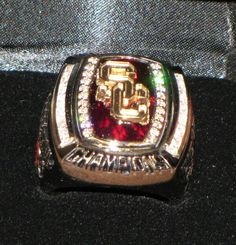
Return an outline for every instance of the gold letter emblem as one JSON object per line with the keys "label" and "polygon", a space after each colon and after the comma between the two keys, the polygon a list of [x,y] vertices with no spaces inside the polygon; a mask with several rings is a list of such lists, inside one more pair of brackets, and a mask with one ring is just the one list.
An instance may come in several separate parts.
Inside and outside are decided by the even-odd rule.
{"label": "gold letter emblem", "polygon": [[130,62],[120,61],[105,61],[98,71],[96,83],[98,86],[96,93],[96,100],[101,101],[106,105],[110,105],[111,114],[115,119],[127,122],[139,123],[146,126],[149,122],[149,111],[150,101],[149,91],[143,84],[139,83],[135,83],[135,74],[136,76],[135,68]]}

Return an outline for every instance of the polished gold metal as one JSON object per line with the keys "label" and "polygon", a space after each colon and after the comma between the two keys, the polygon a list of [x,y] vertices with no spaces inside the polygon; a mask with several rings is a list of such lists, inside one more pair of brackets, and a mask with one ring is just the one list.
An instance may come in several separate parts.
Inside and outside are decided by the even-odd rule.
{"label": "polished gold metal", "polygon": [[139,83],[135,83],[135,78],[136,74],[135,68],[130,62],[116,61],[107,61],[98,69],[97,78],[97,82],[96,82],[98,86],[96,94],[96,100],[101,101],[106,105],[111,105],[111,115],[116,119],[120,120],[121,123],[128,122],[139,123],[142,125],[147,125],[149,122],[150,114],[149,116],[150,98],[149,91],[143,84]]}

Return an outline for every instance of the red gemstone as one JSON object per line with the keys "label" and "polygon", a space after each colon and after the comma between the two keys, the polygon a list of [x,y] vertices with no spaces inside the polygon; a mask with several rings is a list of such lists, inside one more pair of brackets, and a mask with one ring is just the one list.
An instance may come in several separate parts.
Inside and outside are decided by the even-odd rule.
{"label": "red gemstone", "polygon": [[[90,111],[90,115],[95,135],[97,138],[114,140],[131,142],[138,141],[143,141],[149,130],[151,125],[150,119],[153,115],[154,111],[154,105],[156,100],[155,93],[155,89],[151,83],[150,72],[148,67],[146,63],[143,63],[136,60],[131,60],[127,59],[122,61],[131,63],[133,68],[135,66],[135,72],[132,78],[133,78],[136,84],[140,84],[144,86],[148,89],[149,93],[148,99],[150,104],[148,108],[149,118],[148,123],[142,123],[129,121],[125,121],[119,120],[112,115],[111,110],[112,105],[111,101],[98,101],[95,96],[98,88],[96,81],[94,81],[91,87],[90,98],[90,102],[91,106]],[[129,101],[126,106],[123,106],[124,110],[128,108],[134,108],[136,104],[135,99]],[[102,65],[106,60],[101,62]],[[132,97],[132,95],[129,96]]]}

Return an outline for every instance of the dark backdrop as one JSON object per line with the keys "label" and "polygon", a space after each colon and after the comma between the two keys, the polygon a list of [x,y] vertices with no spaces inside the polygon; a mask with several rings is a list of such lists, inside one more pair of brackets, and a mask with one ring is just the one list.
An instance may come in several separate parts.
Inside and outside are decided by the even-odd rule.
{"label": "dark backdrop", "polygon": [[34,71],[56,73],[64,59],[71,54],[87,52],[106,53],[127,53],[147,56],[160,59],[172,64],[181,66],[188,75],[195,76],[215,77],[220,78],[231,77],[227,69],[231,64],[231,60],[236,57],[234,52],[235,42],[235,22],[236,4],[232,1],[200,1],[160,0],[59,0],[32,1],[28,0],[15,1],[2,1],[0,11],[1,26],[0,31],[0,43],[2,47],[0,62],[0,70]]}
{"label": "dark backdrop", "polygon": [[[0,244],[159,244],[235,244],[236,213],[235,206],[236,129],[235,124],[236,119],[235,56],[235,1],[176,1],[112,0],[26,1],[8,1],[2,0],[0,10],[0,42],[2,48],[0,52],[0,102],[1,106],[0,115],[1,124],[0,133]],[[66,56],[81,52],[121,52],[137,54],[161,59],[173,65],[180,65],[186,74],[192,95],[196,124],[195,166],[192,180],[186,195],[180,200],[170,204],[149,197],[107,193],[69,192],[56,195],[48,195],[40,190],[34,168],[35,143],[37,136],[40,115],[45,99],[54,85],[59,67]]]}

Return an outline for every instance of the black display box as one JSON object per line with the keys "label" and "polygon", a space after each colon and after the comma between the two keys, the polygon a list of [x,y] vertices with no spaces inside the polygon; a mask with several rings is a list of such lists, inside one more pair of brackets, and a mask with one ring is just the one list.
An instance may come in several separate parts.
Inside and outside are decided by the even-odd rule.
{"label": "black display box", "polygon": [[[119,0],[35,1],[21,0],[23,1],[2,1],[0,11],[0,59],[1,109],[0,113],[1,121],[0,135],[1,139],[0,170],[0,244],[160,244],[236,244],[235,232],[236,224],[235,200],[236,132],[235,122],[236,118],[236,58],[235,40],[236,6],[235,1],[197,1],[159,0],[153,1],[137,0],[123,1]],[[192,178],[188,190],[182,199],[169,203],[146,196],[137,196],[119,193],[86,192],[72,191],[48,195],[40,189],[34,166],[35,148],[41,110],[48,94],[54,86],[60,66],[67,56],[85,52],[102,53],[125,53],[145,56],[162,60],[172,65],[181,66],[186,75],[192,96],[196,125],[195,164]]]}

